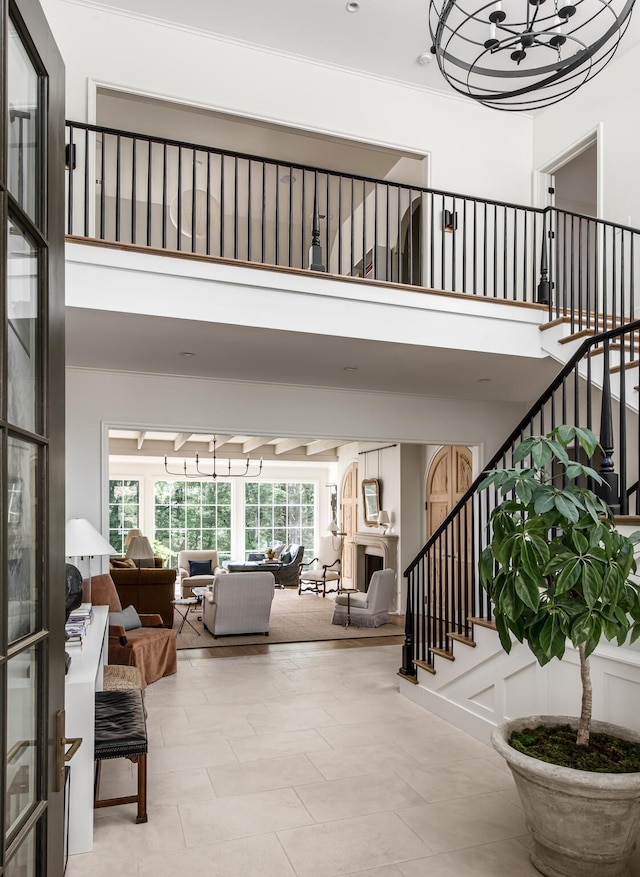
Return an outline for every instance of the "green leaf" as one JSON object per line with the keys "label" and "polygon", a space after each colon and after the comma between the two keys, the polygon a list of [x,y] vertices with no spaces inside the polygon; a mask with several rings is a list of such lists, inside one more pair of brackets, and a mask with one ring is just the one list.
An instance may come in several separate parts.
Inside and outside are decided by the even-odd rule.
{"label": "green leaf", "polygon": [[533,490],[531,484],[526,480],[523,479],[518,481],[515,487],[515,493],[522,503],[527,504],[531,501],[533,494]]}
{"label": "green leaf", "polygon": [[579,514],[574,504],[568,501],[566,497],[562,494],[558,494],[555,498],[555,506],[558,512],[565,518],[571,522],[576,523],[579,519]]}
{"label": "green leaf", "polygon": [[499,614],[495,614],[494,618],[502,647],[507,654],[510,653],[512,646],[512,642],[507,625],[503,617]]}
{"label": "green leaf", "polygon": [[583,564],[582,584],[584,597],[586,602],[590,609],[594,607],[601,593],[602,587],[602,579],[591,562]]}
{"label": "green leaf", "polygon": [[555,489],[550,487],[546,487],[544,492],[540,491],[535,499],[534,508],[536,514],[541,515],[549,511],[555,507]]}
{"label": "green leaf", "polygon": [[546,620],[540,632],[539,642],[544,654],[549,658],[560,658],[563,656],[566,644],[566,638],[564,633],[561,628],[558,617],[552,613]]}
{"label": "green leaf", "polygon": [[582,570],[580,560],[577,558],[572,560],[563,567],[556,580],[556,595],[561,595],[571,590],[580,579]]}
{"label": "green leaf", "polygon": [[533,611],[537,613],[540,603],[540,589],[534,582],[519,574],[515,578],[515,591],[520,600]]}
{"label": "green leaf", "polygon": [[550,463],[553,457],[552,449],[546,441],[543,441],[534,445],[531,451],[531,456],[535,466],[540,470]]}
{"label": "green leaf", "polygon": [[522,441],[520,445],[514,450],[512,459],[514,463],[522,462],[531,452],[534,446],[540,441],[539,437],[531,437]]}
{"label": "green leaf", "polygon": [[575,427],[575,435],[588,457],[592,457],[595,451],[599,446],[598,440],[592,431],[586,428]]}
{"label": "green leaf", "polygon": [[565,467],[571,463],[567,453],[563,444],[557,442],[553,440],[549,440],[548,445],[553,455],[565,465]]}
{"label": "green leaf", "polygon": [[555,435],[560,443],[565,447],[572,442],[575,436],[575,428],[565,425],[559,425],[553,430],[552,435]]}

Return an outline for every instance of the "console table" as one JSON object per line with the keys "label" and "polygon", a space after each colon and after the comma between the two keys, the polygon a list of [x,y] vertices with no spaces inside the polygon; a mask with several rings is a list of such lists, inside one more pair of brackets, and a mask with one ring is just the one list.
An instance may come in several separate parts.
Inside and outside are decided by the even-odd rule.
{"label": "console table", "polygon": [[82,744],[69,763],[71,770],[69,800],[69,854],[90,852],[93,847],[93,824],[95,708],[95,692],[102,689],[103,667],[107,660],[108,606],[93,606],[93,619],[82,648],[70,647],[71,662],[65,681],[66,737],[82,737]]}

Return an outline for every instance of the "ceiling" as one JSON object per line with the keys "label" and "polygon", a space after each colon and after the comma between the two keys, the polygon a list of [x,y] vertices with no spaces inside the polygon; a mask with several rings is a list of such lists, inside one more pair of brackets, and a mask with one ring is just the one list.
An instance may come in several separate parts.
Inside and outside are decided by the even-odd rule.
{"label": "ceiling", "polygon": [[[452,94],[452,90],[444,81],[435,63],[420,64],[417,59],[431,48],[428,28],[428,0],[360,0],[358,13],[350,14],[346,9],[346,0],[249,0],[231,2],[227,0],[142,0],[110,0],[100,5],[198,30],[339,66]],[[636,12],[618,51],[624,51],[640,39],[640,23]],[[318,99],[311,85],[310,100]],[[93,0],[85,0],[89,6]]]}
{"label": "ceiling", "polygon": [[109,453],[111,458],[118,456],[119,460],[136,461],[167,460],[166,464],[169,474],[180,475],[188,464],[188,473],[195,474],[195,456],[199,456],[199,467],[203,474],[212,475],[215,470],[221,477],[228,473],[231,464],[231,474],[244,474],[248,477],[258,475],[260,460],[272,467],[279,464],[287,465],[293,462],[303,462],[307,465],[333,463],[338,461],[338,449],[351,443],[344,440],[315,440],[311,438],[269,437],[241,435],[221,435],[163,431],[109,429]]}
{"label": "ceiling", "polygon": [[[175,319],[68,307],[66,311],[67,365],[71,367],[209,378],[223,380],[320,387],[430,397],[515,402],[534,401],[559,368],[552,360],[499,356],[492,354],[306,333]],[[184,352],[196,354],[185,358]]]}

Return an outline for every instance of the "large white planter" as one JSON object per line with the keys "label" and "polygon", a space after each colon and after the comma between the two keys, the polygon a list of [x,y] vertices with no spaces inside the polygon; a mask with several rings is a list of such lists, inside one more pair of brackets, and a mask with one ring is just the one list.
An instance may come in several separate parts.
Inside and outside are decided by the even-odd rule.
{"label": "large white planter", "polygon": [[[640,773],[622,774],[604,774],[571,769],[550,764],[520,753],[508,744],[512,732],[541,725],[551,726],[568,724],[577,728],[577,719],[563,716],[531,716],[506,722],[494,729],[490,740],[497,752],[505,758],[512,772],[524,808],[527,825],[533,839],[532,864],[547,877],[622,877],[626,872],[627,862],[633,850],[640,825]],[[640,741],[640,736],[633,731],[603,722],[592,722],[592,732],[611,734],[629,740]]]}

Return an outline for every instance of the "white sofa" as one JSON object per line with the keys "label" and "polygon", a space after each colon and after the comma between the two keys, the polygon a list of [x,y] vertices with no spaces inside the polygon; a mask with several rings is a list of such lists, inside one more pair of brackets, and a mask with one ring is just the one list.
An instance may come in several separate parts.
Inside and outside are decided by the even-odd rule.
{"label": "white sofa", "polygon": [[275,579],[271,572],[250,572],[221,574],[215,576],[213,584],[205,593],[203,601],[203,621],[205,628],[211,632],[215,638],[220,635],[262,633],[268,636],[271,607],[274,595]]}
{"label": "white sofa", "polygon": [[[193,597],[192,587],[206,587],[213,584],[214,578],[216,574],[226,572],[219,565],[218,550],[183,550],[178,552],[177,562],[178,566],[179,583],[181,587],[181,593],[182,597]],[[207,575],[200,575],[190,576],[190,561],[211,561],[211,573]]]}

